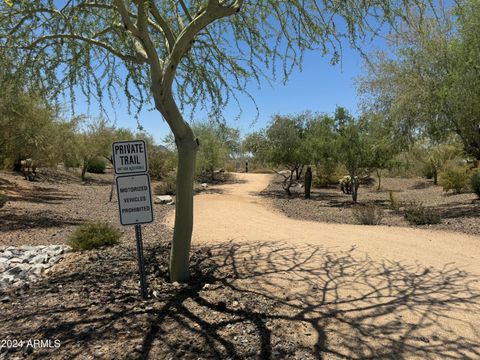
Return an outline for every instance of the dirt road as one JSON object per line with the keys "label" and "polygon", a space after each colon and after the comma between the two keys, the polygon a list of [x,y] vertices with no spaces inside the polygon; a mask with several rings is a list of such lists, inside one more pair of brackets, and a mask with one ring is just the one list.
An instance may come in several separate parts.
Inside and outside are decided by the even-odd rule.
{"label": "dirt road", "polygon": [[[277,322],[272,324],[272,336],[278,331],[291,331],[292,341],[314,351],[321,358],[407,358],[430,359],[457,358],[480,359],[480,238],[463,234],[394,227],[315,223],[291,219],[271,209],[267,200],[257,194],[268,185],[272,175],[256,174],[237,174],[237,183],[213,188],[195,198],[195,220],[193,245],[208,244],[216,248],[213,255],[222,266],[232,267],[236,275],[228,284],[247,293],[252,292],[277,301],[279,306],[275,310]],[[173,214],[166,219],[168,224],[173,224]]]}

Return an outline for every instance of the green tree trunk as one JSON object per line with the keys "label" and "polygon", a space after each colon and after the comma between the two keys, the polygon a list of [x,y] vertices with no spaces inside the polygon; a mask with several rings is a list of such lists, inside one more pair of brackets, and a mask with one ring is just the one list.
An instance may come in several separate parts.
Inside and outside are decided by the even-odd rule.
{"label": "green tree trunk", "polygon": [[189,278],[189,257],[193,224],[193,188],[196,154],[198,145],[191,131],[185,139],[177,140],[178,160],[176,186],[176,199],[175,204],[176,206],[174,232],[170,257],[169,273],[171,282],[186,282]]}
{"label": "green tree trunk", "polygon": [[378,179],[378,184],[377,191],[380,191],[381,187],[381,170],[377,168],[376,171],[376,172]]}
{"label": "green tree trunk", "polygon": [[83,161],[81,175],[81,180],[84,181],[85,181],[86,176],[85,178],[87,168],[88,160],[84,159]]}

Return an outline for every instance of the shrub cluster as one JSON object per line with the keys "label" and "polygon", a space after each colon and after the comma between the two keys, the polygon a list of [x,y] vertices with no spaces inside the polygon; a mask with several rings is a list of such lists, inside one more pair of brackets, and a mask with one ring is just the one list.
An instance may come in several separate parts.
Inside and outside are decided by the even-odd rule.
{"label": "shrub cluster", "polygon": [[378,225],[380,224],[384,214],[381,208],[372,204],[367,205],[363,206],[358,205],[353,208],[353,215],[358,222],[363,225]]}
{"label": "shrub cluster", "polygon": [[480,172],[478,172],[472,176],[471,181],[471,185],[472,189],[477,195],[480,199]]}
{"label": "shrub cluster", "polygon": [[75,251],[88,250],[99,248],[105,246],[112,246],[118,244],[121,236],[122,235],[120,231],[107,223],[98,221],[94,222],[90,222],[80,225],[72,234],[66,243]]}
{"label": "shrub cluster", "polygon": [[461,193],[464,190],[468,188],[469,184],[470,176],[464,167],[452,167],[445,170],[441,175],[440,182],[439,182],[445,192],[452,190],[457,194]]}
{"label": "shrub cluster", "polygon": [[176,181],[175,176],[171,175],[168,176],[163,178],[163,180],[161,181],[155,186],[154,191],[155,195],[175,195],[176,189]]}
{"label": "shrub cluster", "polygon": [[106,165],[106,161],[104,159],[97,157],[90,159],[87,164],[87,172],[91,173],[102,174],[105,172]]}
{"label": "shrub cluster", "polygon": [[422,202],[412,202],[405,207],[404,214],[406,220],[411,224],[416,225],[437,224],[441,223],[441,218],[440,214],[437,210],[430,208],[425,207]]}

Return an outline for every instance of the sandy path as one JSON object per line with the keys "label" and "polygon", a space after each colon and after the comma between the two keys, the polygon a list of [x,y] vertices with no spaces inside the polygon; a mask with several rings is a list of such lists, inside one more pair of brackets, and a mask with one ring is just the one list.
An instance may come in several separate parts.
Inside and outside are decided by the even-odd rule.
{"label": "sandy path", "polygon": [[[305,337],[305,345],[324,349],[321,356],[362,358],[373,356],[404,358],[480,358],[480,288],[479,284],[480,264],[480,238],[456,233],[393,227],[318,223],[291,219],[269,207],[269,201],[257,195],[271,181],[271,175],[257,174],[237,174],[239,183],[217,187],[213,192],[195,196],[195,220],[193,244],[208,244],[215,247],[217,255],[224,265],[234,267],[237,277],[232,282],[236,287],[278,299],[285,307],[285,312],[297,318],[314,318],[316,322],[308,321],[307,325],[313,328],[314,336]],[[325,320],[333,310],[338,321]],[[173,213],[166,222],[173,224]]]}

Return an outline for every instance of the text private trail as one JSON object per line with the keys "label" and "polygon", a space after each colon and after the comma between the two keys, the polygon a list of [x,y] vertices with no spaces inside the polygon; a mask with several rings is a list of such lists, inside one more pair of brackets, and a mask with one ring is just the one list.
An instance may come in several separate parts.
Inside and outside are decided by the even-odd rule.
{"label": "text private trail", "polygon": [[135,165],[140,164],[140,162],[138,154],[144,153],[144,143],[128,143],[126,144],[115,144],[114,149],[115,155],[120,155],[119,158],[121,162],[121,165]]}

